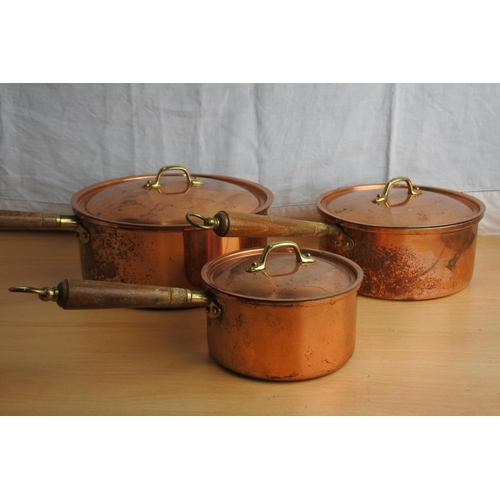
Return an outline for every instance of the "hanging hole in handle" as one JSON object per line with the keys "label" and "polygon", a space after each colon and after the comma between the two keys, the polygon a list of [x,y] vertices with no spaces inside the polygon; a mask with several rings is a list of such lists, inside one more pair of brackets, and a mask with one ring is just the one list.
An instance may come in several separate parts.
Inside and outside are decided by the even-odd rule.
{"label": "hanging hole in handle", "polygon": [[158,172],[155,179],[147,181],[147,183],[143,185],[143,188],[148,189],[157,189],[161,191],[160,179],[164,172],[176,170],[182,171],[185,174],[187,182],[187,188],[185,192],[191,187],[194,186],[194,187],[199,186],[204,182],[196,177],[192,177],[189,172],[185,167],[179,166],[163,166]]}
{"label": "hanging hole in handle", "polygon": [[265,247],[261,255],[259,262],[254,265],[252,265],[245,271],[249,272],[253,272],[264,271],[266,268],[266,260],[269,253],[273,250],[277,248],[286,247],[291,247],[295,251],[296,257],[296,261],[301,264],[311,263],[315,262],[315,259],[309,256],[303,255],[300,250],[296,242],[290,241],[280,241],[269,244]]}
{"label": "hanging hole in handle", "polygon": [[418,187],[414,187],[410,179],[406,177],[400,177],[391,179],[385,186],[383,193],[378,195],[372,202],[377,203],[388,202],[389,191],[394,185],[402,182],[406,182],[408,189],[408,198],[403,204],[407,203],[411,197],[420,195],[422,192]]}

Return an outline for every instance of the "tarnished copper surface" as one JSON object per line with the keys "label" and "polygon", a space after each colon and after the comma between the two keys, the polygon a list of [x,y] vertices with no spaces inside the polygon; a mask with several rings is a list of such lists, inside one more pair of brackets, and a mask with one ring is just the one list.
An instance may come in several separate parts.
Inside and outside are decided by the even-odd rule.
{"label": "tarnished copper surface", "polygon": [[98,224],[91,220],[82,219],[90,235],[88,243],[79,243],[82,278],[92,280],[183,287],[187,288],[191,287],[204,288],[201,276],[201,270],[204,264],[220,255],[242,249],[265,244],[265,238],[219,238],[215,234],[200,230],[136,229],[116,227],[110,224]]}
{"label": "tarnished copper surface", "polygon": [[[462,290],[470,281],[473,274],[477,229],[477,224],[467,228],[444,234],[437,232],[426,234],[387,233],[383,231],[371,231],[355,229],[344,229],[355,240],[356,246],[348,252],[336,252],[358,263],[364,271],[364,277],[359,294],[382,299],[403,300],[418,300],[431,299],[446,296]],[[321,249],[329,250],[331,246],[327,239],[323,238],[319,240]]]}
{"label": "tarnished copper surface", "polygon": [[94,280],[169,286],[189,287],[197,284],[190,284],[185,275],[184,247],[182,231],[155,231],[135,229],[124,229],[107,225],[98,224],[85,220],[84,223],[90,234],[90,241],[86,244],[79,243],[82,274],[83,278]]}

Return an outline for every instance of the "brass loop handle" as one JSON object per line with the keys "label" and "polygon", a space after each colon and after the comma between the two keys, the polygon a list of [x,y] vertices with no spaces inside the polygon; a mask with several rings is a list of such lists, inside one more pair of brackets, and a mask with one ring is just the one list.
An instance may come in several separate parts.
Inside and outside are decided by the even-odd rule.
{"label": "brass loop handle", "polygon": [[57,301],[58,295],[59,295],[59,291],[57,287],[50,287],[38,288],[22,286],[15,287],[10,287],[9,290],[11,292],[33,293],[38,294],[40,300],[45,301]]}
{"label": "brass loop handle", "polygon": [[[185,217],[188,222],[195,227],[203,229],[212,229],[216,228],[220,224],[218,220],[212,217],[205,217],[199,214],[191,212],[188,212]],[[203,221],[201,224],[192,220],[192,218],[197,218]]]}
{"label": "brass loop handle", "polygon": [[163,166],[158,172],[156,177],[154,181],[152,180],[147,181],[147,183],[143,185],[143,188],[148,189],[160,189],[160,179],[163,173],[167,171],[178,170],[182,171],[185,175],[188,183],[188,187],[201,185],[204,182],[195,177],[192,177],[186,168],[181,166]]}
{"label": "brass loop handle", "polygon": [[416,196],[422,194],[422,191],[419,190],[418,187],[414,187],[410,179],[406,177],[397,177],[399,178],[394,178],[389,181],[385,186],[383,193],[378,195],[373,201],[375,203],[380,203],[388,201],[389,191],[394,184],[402,182],[406,182],[408,187],[408,196]]}
{"label": "brass loop handle", "polygon": [[259,262],[249,267],[246,271],[249,272],[253,272],[264,271],[266,267],[266,260],[269,253],[273,250],[280,247],[291,246],[295,252],[296,256],[296,261],[302,264],[311,263],[315,262],[315,259],[311,257],[303,255],[300,250],[300,249],[296,243],[292,241],[280,241],[269,244],[265,247],[261,255]]}

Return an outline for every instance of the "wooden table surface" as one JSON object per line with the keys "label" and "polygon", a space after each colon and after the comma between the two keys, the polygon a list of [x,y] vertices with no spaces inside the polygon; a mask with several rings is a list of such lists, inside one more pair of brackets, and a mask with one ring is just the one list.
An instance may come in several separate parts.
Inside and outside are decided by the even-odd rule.
{"label": "wooden table surface", "polygon": [[206,344],[205,313],[204,309],[169,311],[133,310],[103,310],[65,311],[53,303],[44,303],[35,296],[9,293],[8,288],[16,285],[53,286],[65,278],[80,278],[78,246],[73,233],[2,231],[0,235],[0,414],[5,415],[500,415],[500,236],[485,236],[478,239],[474,277],[467,288],[455,295],[430,301],[410,302],[388,301],[359,297],[356,349],[350,361],[337,372],[318,379],[298,382],[268,382],[243,377],[223,369],[210,358]]}

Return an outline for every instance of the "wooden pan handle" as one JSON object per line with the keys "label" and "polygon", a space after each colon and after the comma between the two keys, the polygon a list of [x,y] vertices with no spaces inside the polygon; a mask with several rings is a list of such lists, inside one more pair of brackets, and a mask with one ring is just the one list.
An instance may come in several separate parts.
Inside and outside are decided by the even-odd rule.
{"label": "wooden pan handle", "polygon": [[46,229],[69,228],[76,228],[78,225],[77,220],[72,216],[62,216],[50,213],[28,212],[0,210],[0,229]]}
{"label": "wooden pan handle", "polygon": [[255,237],[262,236],[299,236],[303,237],[312,236],[321,236],[338,234],[340,227],[333,225],[328,225],[324,223],[274,217],[270,217],[266,215],[259,215],[235,212],[220,211],[213,218],[205,219],[205,221],[214,221],[211,227],[218,236],[238,237],[247,236]]}
{"label": "wooden pan handle", "polygon": [[36,288],[28,287],[13,287],[8,290],[12,292],[25,292],[38,294],[42,301],[55,301],[62,309],[78,309],[137,308],[168,309],[191,308],[209,304],[210,300],[206,292],[197,292],[186,289],[163,287],[157,286],[83,280],[64,280],[55,287]]}
{"label": "wooden pan handle", "polygon": [[[338,225],[275,217],[235,212],[220,211],[212,217],[206,218],[198,214],[188,213],[185,218],[194,226],[204,229],[211,229],[220,237],[282,237],[289,238],[294,236],[303,237],[326,237],[333,247],[349,249],[355,246],[353,240],[346,235]],[[195,218],[201,219],[204,223],[200,224],[193,220]]]}

